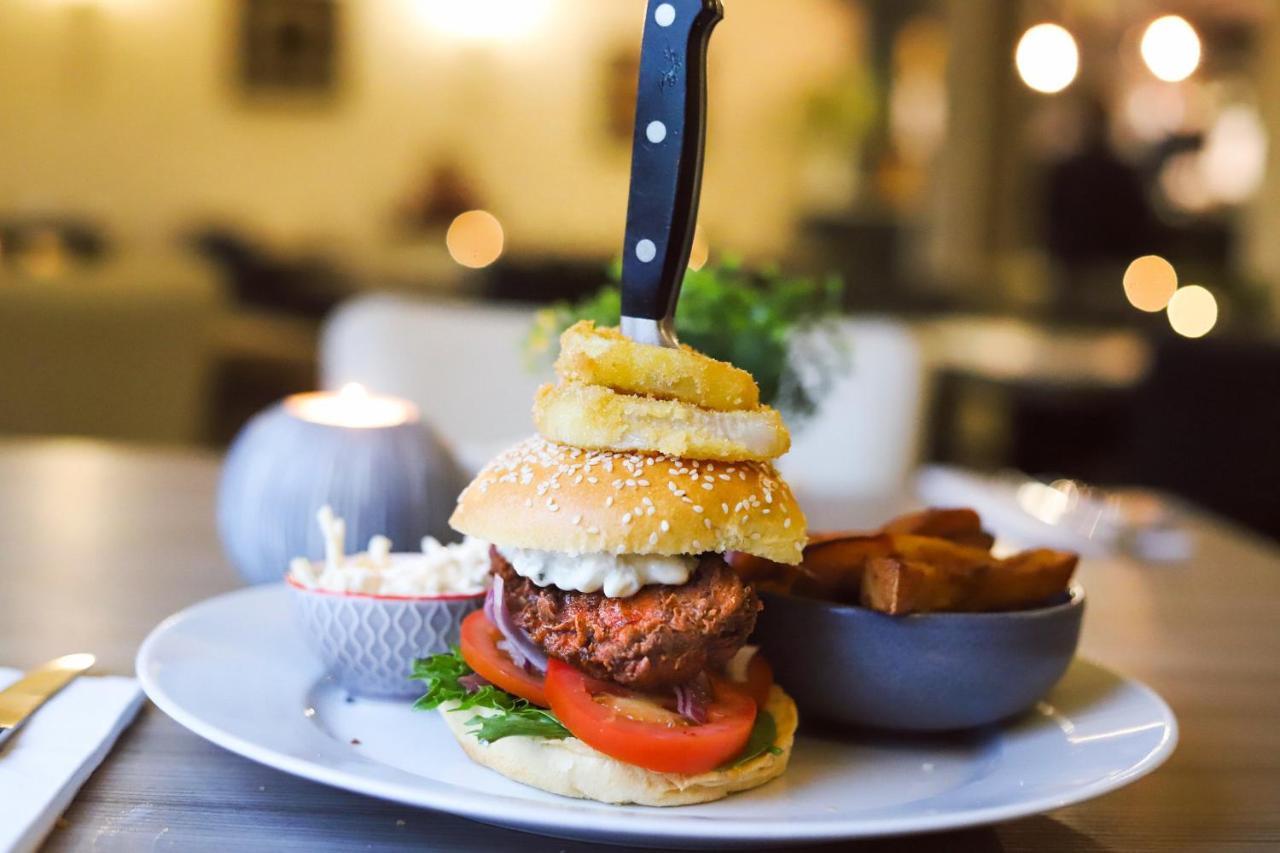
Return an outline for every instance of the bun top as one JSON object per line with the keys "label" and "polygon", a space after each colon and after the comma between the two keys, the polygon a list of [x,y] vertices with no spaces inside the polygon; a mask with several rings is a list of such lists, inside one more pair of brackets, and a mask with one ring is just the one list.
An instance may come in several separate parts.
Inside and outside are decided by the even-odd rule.
{"label": "bun top", "polygon": [[650,453],[586,450],[533,436],[493,459],[461,494],[450,523],[457,530],[501,546],[573,553],[602,553],[672,555],[740,551],[786,564],[798,564],[806,541],[806,521],[789,488],[768,462],[712,462]]}

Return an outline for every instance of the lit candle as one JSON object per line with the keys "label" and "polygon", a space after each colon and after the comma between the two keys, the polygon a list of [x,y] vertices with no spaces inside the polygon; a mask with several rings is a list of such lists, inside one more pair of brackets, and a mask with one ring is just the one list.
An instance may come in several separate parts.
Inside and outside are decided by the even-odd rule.
{"label": "lit candle", "polygon": [[397,398],[370,394],[360,383],[348,383],[337,392],[314,392],[290,396],[285,401],[286,411],[303,420],[318,424],[359,429],[387,428],[418,421],[418,409],[411,403]]}
{"label": "lit candle", "polygon": [[[446,541],[452,538],[447,521],[465,479],[451,454],[423,420],[416,405],[402,399],[373,393],[353,382],[336,391],[321,391],[292,395],[258,415],[242,430],[228,453],[219,494],[219,529],[229,558],[250,582],[279,581],[293,557],[341,559],[341,540],[351,537],[349,544],[367,541],[375,535],[384,535],[399,543],[417,542],[427,535]],[[346,520],[343,529],[323,538],[315,526],[316,512],[325,505]]]}

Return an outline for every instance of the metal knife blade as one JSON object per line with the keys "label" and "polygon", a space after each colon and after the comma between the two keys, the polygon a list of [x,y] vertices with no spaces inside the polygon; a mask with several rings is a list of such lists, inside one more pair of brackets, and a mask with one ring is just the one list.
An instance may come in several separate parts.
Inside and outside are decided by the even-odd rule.
{"label": "metal knife blade", "polygon": [[63,656],[48,662],[26,673],[23,677],[0,692],[0,743],[47,701],[73,679],[93,666],[96,659],[92,654],[78,653]]}

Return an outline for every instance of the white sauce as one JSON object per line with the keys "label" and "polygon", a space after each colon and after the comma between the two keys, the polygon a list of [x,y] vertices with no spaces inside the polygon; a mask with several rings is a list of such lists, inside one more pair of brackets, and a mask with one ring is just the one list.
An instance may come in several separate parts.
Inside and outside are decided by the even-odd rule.
{"label": "white sauce", "polygon": [[685,583],[696,568],[699,557],[683,555],[675,556],[595,553],[576,554],[528,549],[504,548],[500,551],[517,573],[541,587],[553,586],[566,591],[592,592],[603,591],[608,598],[628,598],[646,585],[655,584],[679,585]]}
{"label": "white sauce", "polygon": [[318,514],[318,521],[325,537],[325,560],[314,562],[302,557],[290,563],[291,577],[305,587],[324,591],[396,596],[468,595],[481,593],[487,588],[489,575],[489,543],[469,537],[460,544],[443,545],[432,537],[425,537],[421,542],[422,553],[391,553],[391,541],[382,535],[371,538],[367,551],[350,555],[344,554],[345,523],[326,506]]}

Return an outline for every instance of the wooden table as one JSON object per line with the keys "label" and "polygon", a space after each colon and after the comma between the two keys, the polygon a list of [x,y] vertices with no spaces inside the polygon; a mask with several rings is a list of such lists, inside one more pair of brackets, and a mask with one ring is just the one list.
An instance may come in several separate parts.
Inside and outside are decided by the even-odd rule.
{"label": "wooden table", "polygon": [[[1090,600],[1083,654],[1148,682],[1166,697],[1180,717],[1182,742],[1167,766],[1124,791],[1052,814],[965,832],[867,844],[859,850],[1126,851],[1277,849],[1280,836],[1280,549],[1206,516],[1193,521],[1200,556],[1190,565],[1154,567],[1125,560],[1095,561],[1081,569]],[[239,585],[219,550],[214,527],[214,497],[219,461],[215,456],[70,442],[0,443],[0,654],[4,665],[27,666],[64,652],[91,649],[108,672],[130,673],[137,645],[158,621],[184,606]],[[360,797],[284,775],[211,746],[148,707],[82,792],[48,842],[49,850],[173,849],[185,851],[390,849],[579,851],[584,845],[494,829],[466,820]]]}

